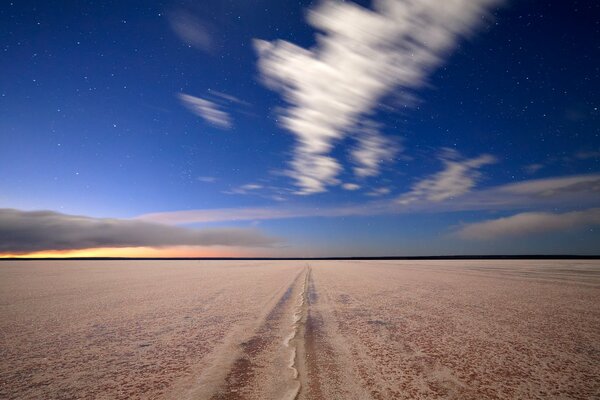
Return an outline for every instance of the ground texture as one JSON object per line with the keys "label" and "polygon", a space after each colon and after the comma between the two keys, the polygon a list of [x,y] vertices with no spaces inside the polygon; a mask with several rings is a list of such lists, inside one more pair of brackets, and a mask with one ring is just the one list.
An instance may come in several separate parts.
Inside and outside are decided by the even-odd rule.
{"label": "ground texture", "polygon": [[451,399],[600,399],[600,262],[596,261],[106,261],[0,262],[0,399],[15,399]]}

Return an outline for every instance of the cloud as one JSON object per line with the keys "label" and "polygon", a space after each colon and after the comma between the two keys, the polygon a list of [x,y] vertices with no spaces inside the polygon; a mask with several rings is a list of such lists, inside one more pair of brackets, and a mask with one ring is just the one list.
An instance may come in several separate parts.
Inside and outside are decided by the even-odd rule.
{"label": "cloud", "polygon": [[383,136],[373,128],[367,128],[358,138],[357,145],[352,151],[352,157],[356,165],[353,170],[357,176],[363,178],[378,175],[380,170],[380,164],[392,158],[400,149],[388,139]]}
{"label": "cloud", "polygon": [[260,190],[265,188],[264,187],[264,186],[260,184],[250,183],[249,184],[245,184],[231,189],[223,192],[223,193],[228,194],[243,194],[241,195],[255,193]]}
{"label": "cloud", "polygon": [[211,94],[220,98],[228,102],[247,107],[251,104],[234,96],[215,90],[213,90],[209,89],[210,94]]}
{"label": "cloud", "polygon": [[573,156],[577,159],[581,160],[594,159],[600,158],[600,151],[581,151],[577,153]]}
{"label": "cloud", "polygon": [[226,129],[231,128],[232,125],[230,117],[227,113],[219,109],[218,104],[205,99],[181,93],[180,92],[179,98],[186,107],[192,112],[203,119],[208,123],[219,128]]}
{"label": "cloud", "polygon": [[254,208],[232,208],[192,210],[164,212],[146,214],[136,217],[140,220],[165,224],[182,225],[196,223],[208,223],[228,221],[240,221],[269,220],[310,217],[327,217],[371,215],[383,212],[375,205],[371,204],[369,205],[357,205],[329,207],[308,207],[286,208],[282,207]]}
{"label": "cloud", "polygon": [[345,183],[341,185],[341,186],[344,190],[353,191],[360,189],[360,185],[352,183]]}
{"label": "cloud", "polygon": [[196,48],[205,52],[210,52],[213,47],[213,40],[207,29],[207,25],[190,13],[182,10],[178,10],[168,15],[168,20],[172,29],[184,43],[191,47]]}
{"label": "cloud", "polygon": [[263,187],[263,185],[259,184],[246,184],[241,186],[241,189],[246,191],[262,189]]}
{"label": "cloud", "polygon": [[528,174],[532,175],[544,168],[544,165],[539,163],[533,163],[535,164],[530,164],[523,167],[524,171]]}
{"label": "cloud", "polygon": [[404,212],[442,212],[488,210],[513,210],[518,209],[522,210],[562,208],[571,207],[575,208],[588,207],[597,207],[600,203],[600,174],[589,174],[528,180],[495,186],[480,190],[473,190],[460,196],[442,201],[424,200],[408,204],[401,205]]}
{"label": "cloud", "polygon": [[[196,210],[161,212],[142,215],[137,218],[142,220],[166,224],[181,225],[196,223],[209,223],[230,221],[267,220],[292,218],[386,215],[414,213],[435,213],[482,210],[517,210],[562,207],[598,207],[600,203],[600,174],[592,174],[531,180],[492,187],[482,190],[474,190],[461,196],[440,201],[435,201],[424,199],[407,204],[398,204],[397,199],[379,200],[327,207],[323,205],[316,207],[285,207],[204,209]],[[389,188],[379,188],[386,192],[381,194],[386,194]]]}
{"label": "cloud", "polygon": [[479,170],[482,166],[495,163],[496,158],[488,154],[484,154],[478,157],[470,159],[461,159],[459,154],[455,151],[448,149],[439,157],[444,165],[444,169],[437,173],[414,184],[409,192],[404,194],[396,200],[398,203],[404,205],[425,200],[434,202],[438,202],[453,198],[464,194],[470,191],[476,184],[481,177]]}
{"label": "cloud", "polygon": [[588,193],[600,195],[600,174],[591,174],[587,175],[579,175],[557,178],[549,178],[519,182],[502,186],[497,189],[500,195],[508,193],[513,195],[526,196],[530,198],[554,198],[573,195],[582,196]]}
{"label": "cloud", "polygon": [[216,177],[206,176],[200,176],[196,179],[199,181],[205,183],[214,183],[218,180],[217,179]]}
{"label": "cloud", "polygon": [[230,228],[191,229],[138,220],[104,219],[70,215],[49,211],[22,211],[14,209],[0,209],[0,253],[20,254],[48,250],[68,250],[111,247],[162,247],[179,245],[265,247],[275,245],[280,240],[264,235],[261,231],[254,229]]}
{"label": "cloud", "polygon": [[387,187],[380,187],[382,188],[377,188],[366,194],[369,196],[374,197],[376,197],[383,196],[388,194],[391,193],[391,189]]}
{"label": "cloud", "polygon": [[456,233],[460,238],[475,240],[489,240],[501,238],[527,236],[552,232],[561,232],[567,230],[581,229],[592,226],[600,225],[600,208],[594,208],[586,210],[561,213],[535,212],[526,212],[503,218],[495,219],[477,223],[469,224],[461,228]]}
{"label": "cloud", "polygon": [[[327,186],[338,183],[337,176],[343,167],[331,154],[333,146],[348,134],[352,128],[373,114],[381,99],[395,89],[405,93],[425,85],[429,73],[443,61],[443,57],[455,46],[460,37],[470,33],[488,7],[500,1],[494,0],[423,0],[419,1],[381,0],[375,2],[373,11],[352,3],[328,0],[308,12],[308,23],[321,32],[314,47],[306,49],[282,40],[271,42],[255,39],[255,47],[259,56],[258,67],[265,84],[281,93],[289,105],[282,113],[280,120],[282,126],[295,134],[297,141],[290,175],[296,180],[300,193],[307,194],[325,191]],[[373,168],[358,171],[373,173]]]}

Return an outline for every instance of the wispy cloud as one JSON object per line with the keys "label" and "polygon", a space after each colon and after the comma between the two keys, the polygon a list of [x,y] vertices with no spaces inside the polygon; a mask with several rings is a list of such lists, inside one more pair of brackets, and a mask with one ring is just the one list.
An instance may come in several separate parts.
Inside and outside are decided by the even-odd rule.
{"label": "wispy cloud", "polygon": [[569,196],[574,195],[583,197],[587,193],[600,195],[600,174],[591,174],[587,175],[578,175],[565,177],[540,179],[514,183],[502,186],[497,189],[500,194],[504,193],[507,194],[527,196],[531,198],[555,198],[564,195]]}
{"label": "wispy cloud", "polygon": [[576,211],[561,213],[537,212],[529,212],[521,213],[508,217],[495,219],[466,225],[460,228],[456,233],[461,238],[473,240],[487,240],[511,237],[516,237],[527,236],[552,232],[562,232],[568,230],[582,229],[591,226],[600,225],[600,208],[594,208],[582,211]]}
{"label": "wispy cloud", "polygon": [[600,158],[600,151],[580,151],[575,154],[574,158],[581,160],[593,159]]}
{"label": "wispy cloud", "polygon": [[401,149],[389,139],[380,134],[375,128],[369,127],[364,130],[358,138],[356,147],[352,151],[352,157],[356,165],[353,170],[358,177],[363,177],[377,176],[380,171],[380,165],[385,162],[390,160]]}
{"label": "wispy cloud", "polygon": [[213,47],[213,41],[212,37],[209,33],[206,24],[191,13],[183,10],[177,10],[169,14],[168,19],[170,25],[173,30],[182,41],[189,46],[196,48],[205,52],[210,52]]}
{"label": "wispy cloud", "polygon": [[322,207],[287,207],[243,208],[207,209],[151,213],[139,216],[137,219],[159,223],[177,225],[182,225],[198,223],[209,223],[227,221],[241,221],[270,220],[296,218],[311,217],[326,217],[370,215],[377,213],[372,205],[350,205],[352,206]]}
{"label": "wispy cloud", "polygon": [[[302,194],[322,192],[330,185],[339,183],[337,177],[342,169],[341,163],[330,154],[335,143],[350,133],[351,128],[373,113],[381,98],[395,89],[406,92],[422,86],[433,69],[442,62],[445,54],[454,47],[460,37],[470,33],[488,7],[500,1],[494,0],[426,0],[418,1],[382,0],[375,2],[373,11],[352,3],[328,0],[308,13],[308,23],[321,32],[314,47],[306,49],[282,40],[271,42],[256,39],[255,46],[259,55],[259,69],[266,84],[283,95],[289,104],[280,119],[282,126],[295,134],[297,139],[291,173]],[[375,168],[358,169],[360,173],[374,174]]]}
{"label": "wispy cloud", "polygon": [[98,218],[70,215],[49,211],[23,211],[12,209],[0,209],[0,253],[18,254],[49,250],[67,250],[114,247],[161,247],[177,245],[267,247],[277,244],[280,240],[266,235],[257,229],[227,228],[217,228],[195,229],[165,225],[148,221]]}
{"label": "wispy cloud", "polygon": [[217,181],[217,179],[216,177],[208,176],[201,176],[197,178],[198,181],[206,183],[213,183]]}
{"label": "wispy cloud", "polygon": [[457,197],[440,202],[430,201],[424,201],[402,206],[407,210],[414,212],[440,212],[486,210],[527,210],[552,209],[557,207],[568,208],[594,207],[600,205],[600,174],[591,174],[528,180],[491,187],[481,190],[474,190]]}
{"label": "wispy cloud", "polygon": [[215,103],[205,99],[181,93],[179,97],[183,104],[191,111],[198,116],[204,119],[208,123],[219,128],[226,129],[231,128],[232,125],[230,116],[225,112],[219,109],[219,105]]}
{"label": "wispy cloud", "polygon": [[600,158],[600,151],[592,149],[584,150],[569,154],[552,155],[541,161],[529,164],[524,166],[523,169],[527,174],[534,174],[541,170],[549,167],[558,165],[562,166],[566,165],[570,167],[574,164],[584,162],[587,160]]}
{"label": "wispy cloud", "polygon": [[211,94],[220,98],[228,102],[247,107],[251,104],[234,96],[215,90],[213,90],[209,89],[210,94]]}
{"label": "wispy cloud", "polygon": [[[516,210],[549,209],[556,207],[598,207],[600,203],[600,174],[594,174],[531,180],[492,187],[482,190],[476,190],[444,200],[430,200],[424,199],[406,204],[398,204],[397,199],[376,200],[354,204],[338,205],[329,207],[321,205],[317,207],[303,206],[275,206],[260,208],[235,208],[209,209],[163,212],[142,215],[136,218],[148,221],[167,224],[181,225],[197,223],[210,223],[226,221],[245,221],[313,217],[363,216],[372,215],[387,215],[413,213],[435,213],[480,210]],[[388,188],[378,188],[379,195],[390,193]]]}
{"label": "wispy cloud", "polygon": [[345,190],[352,191],[354,191],[360,189],[361,187],[360,185],[353,183],[345,183],[340,186]]}
{"label": "wispy cloud", "polygon": [[383,196],[391,193],[391,189],[388,187],[382,187],[374,189],[366,194],[369,196],[374,197],[376,197]]}
{"label": "wispy cloud", "polygon": [[438,202],[462,195],[470,191],[476,184],[481,177],[479,169],[483,166],[495,163],[496,161],[495,157],[485,154],[475,158],[469,159],[462,159],[458,153],[452,150],[445,150],[440,157],[444,165],[443,170],[414,184],[409,192],[404,194],[396,200],[397,202],[404,205],[423,200]]}
{"label": "wispy cloud", "polygon": [[263,184],[249,183],[249,184],[245,184],[238,187],[235,187],[230,189],[226,191],[223,192],[226,194],[244,194],[257,193],[255,192],[264,188]]}
{"label": "wispy cloud", "polygon": [[535,164],[530,164],[523,167],[523,170],[528,174],[532,175],[544,168],[544,165],[540,163],[533,163]]}

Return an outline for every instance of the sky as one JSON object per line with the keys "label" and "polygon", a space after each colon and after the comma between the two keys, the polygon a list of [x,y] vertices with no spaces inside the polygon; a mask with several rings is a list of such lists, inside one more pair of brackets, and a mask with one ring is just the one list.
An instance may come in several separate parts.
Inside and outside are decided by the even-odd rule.
{"label": "sky", "polygon": [[597,1],[483,0],[276,1],[272,0],[135,1],[22,1],[2,1],[0,12],[0,256],[220,256],[243,257],[401,256],[479,254],[599,254],[600,245],[600,5]]}

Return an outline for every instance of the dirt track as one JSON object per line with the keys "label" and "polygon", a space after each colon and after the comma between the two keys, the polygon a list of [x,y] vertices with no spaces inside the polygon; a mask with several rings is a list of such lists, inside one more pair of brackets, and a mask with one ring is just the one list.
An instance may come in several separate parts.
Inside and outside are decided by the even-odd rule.
{"label": "dirt track", "polygon": [[365,399],[600,398],[600,263],[596,261],[470,261],[329,261],[325,262],[275,261],[188,261],[5,262],[0,264],[0,397],[4,399],[74,398],[249,399]]}

